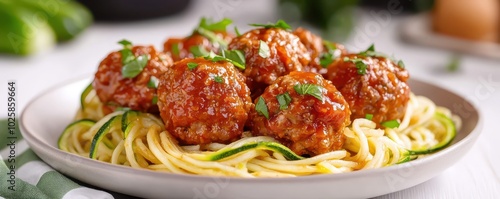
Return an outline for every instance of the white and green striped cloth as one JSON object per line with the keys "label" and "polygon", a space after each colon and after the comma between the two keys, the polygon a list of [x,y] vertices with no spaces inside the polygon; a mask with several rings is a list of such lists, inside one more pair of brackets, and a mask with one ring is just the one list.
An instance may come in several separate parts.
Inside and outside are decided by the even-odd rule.
{"label": "white and green striped cloth", "polygon": [[8,188],[12,183],[8,181],[11,175],[9,175],[11,162],[8,162],[10,150],[7,144],[10,140],[7,134],[8,132],[6,120],[0,120],[0,198],[15,199],[82,199],[86,198],[91,199],[107,199],[114,198],[113,194],[100,190],[87,187],[80,182],[76,182],[60,173],[56,171],[41,160],[36,155],[29,147],[25,140],[23,140],[21,134],[17,132],[18,139],[15,144],[15,191]]}

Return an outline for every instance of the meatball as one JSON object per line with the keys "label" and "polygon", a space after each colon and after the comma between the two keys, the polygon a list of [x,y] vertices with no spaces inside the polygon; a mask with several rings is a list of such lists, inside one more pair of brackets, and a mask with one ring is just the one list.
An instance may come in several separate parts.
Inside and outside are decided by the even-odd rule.
{"label": "meatball", "polygon": [[[301,41],[307,49],[311,57],[311,62],[305,67],[305,71],[318,73],[323,74],[326,74],[328,65],[324,64],[322,66],[320,60],[327,56],[339,57],[340,55],[347,54],[347,52],[344,46],[340,44],[331,42],[325,41],[320,37],[314,34],[308,30],[303,28],[299,27],[292,33],[299,37]],[[325,46],[329,44],[331,46]]]}
{"label": "meatball", "polygon": [[[278,78],[275,82],[265,89],[264,93],[255,100],[255,107],[250,111],[249,126],[252,130],[252,134],[257,135],[264,135],[273,137],[278,140],[299,155],[308,155],[312,156],[336,150],[341,149],[345,140],[344,133],[344,127],[350,124],[350,111],[347,103],[339,91],[330,82],[326,80],[319,74],[308,72],[291,72],[291,74]],[[268,118],[261,110],[264,103],[268,111]]]}
{"label": "meatball", "polygon": [[[167,40],[164,44],[164,52],[171,56],[174,61],[178,61],[187,58],[192,58],[196,56],[192,54],[194,50],[195,52],[197,47],[207,52],[212,51],[216,53],[220,50],[221,46],[219,43],[210,41],[211,40],[200,34],[195,32],[191,35],[185,38],[171,38]],[[226,32],[218,31],[214,33],[222,40],[228,43],[233,39],[232,35]]]}
{"label": "meatball", "polygon": [[123,66],[122,59],[122,53],[119,51],[110,53],[100,64],[97,71],[93,82],[93,86],[101,102],[105,103],[105,112],[110,112],[119,107],[127,107],[133,110],[155,113],[158,113],[158,107],[155,103],[156,93],[157,89],[153,86],[148,86],[150,81],[154,81],[153,77],[158,78],[162,75],[173,62],[169,56],[161,52],[157,52],[153,46],[136,46],[131,48],[132,53],[136,57],[143,55],[148,55],[148,59],[147,63],[141,72],[136,76],[132,78],[122,76],[122,70]]}
{"label": "meatball", "polygon": [[[285,30],[277,28],[264,28],[260,29],[254,29],[232,40],[228,47],[230,50],[241,50],[245,53],[246,67],[243,73],[247,78],[247,84],[254,95],[258,96],[266,86],[271,84],[279,77],[287,74],[293,71],[302,71],[306,65],[310,63],[310,57],[305,46],[301,43],[299,38],[291,33]],[[266,52],[266,49],[260,49],[262,45],[269,48],[269,52]]]}
{"label": "meatball", "polygon": [[328,71],[324,76],[333,83],[342,94],[348,103],[352,112],[351,120],[358,118],[365,118],[369,113],[373,116],[372,121],[378,124],[382,122],[402,118],[405,112],[407,103],[410,97],[410,88],[406,82],[409,78],[409,73],[402,67],[387,58],[379,56],[364,56],[360,54],[351,54],[338,59],[328,67]]}
{"label": "meatball", "polygon": [[158,91],[158,103],[160,110],[160,114],[165,124],[166,129],[179,140],[181,144],[206,144],[214,142],[221,143],[229,143],[241,137],[243,129],[248,117],[248,113],[252,105],[249,88],[245,85],[245,78],[231,63],[224,61],[219,61],[215,62],[201,58],[187,58],[177,62],[164,74],[160,80]]}

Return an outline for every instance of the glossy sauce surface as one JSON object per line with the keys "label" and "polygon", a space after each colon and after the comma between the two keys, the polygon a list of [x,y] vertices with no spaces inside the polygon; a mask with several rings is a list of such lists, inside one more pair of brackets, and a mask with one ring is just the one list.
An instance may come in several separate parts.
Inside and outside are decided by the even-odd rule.
{"label": "glossy sauce surface", "polygon": [[[316,155],[339,149],[343,146],[344,140],[343,130],[345,126],[350,124],[350,111],[347,103],[344,99],[339,91],[328,81],[318,74],[307,72],[291,72],[290,74],[279,78],[265,90],[261,96],[265,101],[269,111],[269,120],[263,115],[258,113],[255,109],[251,109],[249,125],[255,135],[265,135],[274,137],[287,146],[299,155]],[[311,95],[302,95],[296,92],[294,86],[301,84],[313,84],[322,87],[321,91],[322,101]],[[287,92],[292,100],[286,109],[282,110],[276,96]],[[254,101],[257,103],[258,99]]]}
{"label": "glossy sauce surface", "polygon": [[152,88],[147,86],[152,76],[159,78],[173,62],[171,58],[162,52],[157,52],[153,46],[136,46],[132,48],[132,52],[136,57],[142,55],[147,54],[149,58],[145,67],[135,78],[126,78],[122,76],[122,68],[123,66],[121,58],[122,56],[120,52],[112,52],[103,60],[101,62],[95,75],[93,86],[99,98],[106,106],[106,112],[110,112],[119,107],[128,107],[134,110],[149,112],[158,112],[158,108],[156,104],[153,104],[153,99],[156,94],[156,88]]}
{"label": "glossy sauce surface", "polygon": [[[187,58],[175,63],[161,78],[158,90],[160,113],[167,129],[184,144],[206,144],[214,142],[223,143],[229,143],[240,138],[243,131],[244,125],[247,120],[249,111],[252,105],[250,97],[250,92],[245,83],[245,78],[231,63],[224,61],[219,61],[215,62],[201,58]],[[187,64],[197,64],[195,68],[189,69]]]}
{"label": "glossy sauce surface", "polygon": [[351,120],[358,118],[365,118],[367,114],[373,114],[373,122],[380,123],[386,121],[403,118],[405,112],[407,103],[410,97],[410,88],[406,82],[409,78],[409,73],[404,68],[400,67],[391,60],[384,57],[367,57],[354,54],[344,56],[351,59],[360,58],[367,66],[365,75],[358,74],[358,69],[355,64],[349,61],[347,62],[343,60],[344,57],[339,58],[329,66],[328,71],[324,76],[333,83],[342,94],[348,103],[352,112]]}
{"label": "glossy sauce surface", "polygon": [[[183,38],[171,38],[167,40],[164,44],[164,52],[171,56],[174,61],[178,61],[187,58],[194,58],[194,56],[191,52],[190,48],[198,46],[203,49],[207,52],[214,51],[212,52],[218,53],[220,49],[221,45],[219,43],[210,41],[209,39],[202,35],[197,33],[193,33],[193,34],[187,37]],[[222,32],[214,32],[220,39],[228,43],[233,39],[233,35],[226,32]],[[176,49],[174,49],[176,45]],[[176,52],[178,49],[178,53]]]}

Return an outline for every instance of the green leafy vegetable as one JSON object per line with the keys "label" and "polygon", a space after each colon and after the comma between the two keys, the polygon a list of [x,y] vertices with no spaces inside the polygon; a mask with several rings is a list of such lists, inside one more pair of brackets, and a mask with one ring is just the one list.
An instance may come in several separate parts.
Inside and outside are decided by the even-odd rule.
{"label": "green leafy vegetable", "polygon": [[210,40],[211,42],[216,43],[217,43],[222,46],[225,47],[229,44],[215,33],[211,31],[201,27],[198,27],[196,30],[197,32]]}
{"label": "green leafy vegetable", "polygon": [[400,123],[396,120],[391,120],[383,122],[382,121],[381,125],[388,128],[396,128],[400,126]]}
{"label": "green leafy vegetable", "polygon": [[237,37],[241,36],[241,35],[237,27],[235,25],[234,30],[235,32]]}
{"label": "green leafy vegetable", "polygon": [[453,72],[458,71],[458,70],[460,66],[461,57],[458,55],[453,55],[450,60],[447,66],[447,70],[450,72]]}
{"label": "green leafy vegetable", "polygon": [[354,63],[356,68],[357,68],[357,73],[360,75],[365,75],[366,73],[367,66],[363,61],[362,59],[358,58],[354,58],[344,57],[344,62],[350,62]]}
{"label": "green leafy vegetable", "polygon": [[152,88],[158,88],[159,81],[155,76],[151,76],[149,81],[147,85],[147,87]]}
{"label": "green leafy vegetable", "polygon": [[399,67],[404,69],[405,67],[405,65],[403,61],[401,60],[399,60],[397,64]]}
{"label": "green leafy vegetable", "polygon": [[299,94],[302,95],[310,95],[320,100],[324,99],[323,98],[322,91],[323,87],[313,84],[298,84],[294,86],[295,91]]}
{"label": "green leafy vegetable", "polygon": [[366,114],[365,117],[366,119],[371,120],[373,119],[373,114]]}
{"label": "green leafy vegetable", "polygon": [[193,62],[189,62],[188,64],[187,62],[187,66],[189,70],[191,70],[195,69],[198,65],[198,64]]}
{"label": "green leafy vegetable", "polygon": [[171,49],[172,53],[176,56],[179,56],[180,55],[179,44],[180,43],[175,43],[173,44],[172,45]]}
{"label": "green leafy vegetable", "polygon": [[326,68],[335,60],[336,56],[337,47],[332,43],[328,41],[324,40],[323,43],[327,50],[327,52],[323,53],[322,54],[320,57],[320,65],[324,68]]}
{"label": "green leafy vegetable", "polygon": [[289,25],[284,21],[280,19],[276,23],[260,24],[248,24],[251,26],[258,27],[262,27],[267,29],[270,28],[278,28],[283,29],[289,31],[292,29],[290,25]]}
{"label": "green leafy vegetable", "polygon": [[135,57],[133,53],[130,48],[125,48],[121,50],[120,49],[121,56],[121,60],[123,65],[124,65],[130,62],[135,59]]}
{"label": "green leafy vegetable", "polygon": [[224,50],[222,54],[223,54],[223,56],[215,54],[214,52],[210,52],[207,56],[203,57],[208,60],[212,60],[213,62],[222,61],[227,61],[231,63],[238,68],[243,69],[245,69],[245,59],[242,52],[238,50]]}
{"label": "green leafy vegetable", "polygon": [[261,96],[260,96],[255,106],[255,109],[259,115],[263,115],[264,116],[268,119],[269,119],[269,115],[268,108],[263,97]]}
{"label": "green leafy vegetable", "polygon": [[148,55],[142,55],[137,57],[123,66],[122,69],[122,76],[128,78],[133,78],[140,74],[148,62]]}
{"label": "green leafy vegetable", "polygon": [[154,96],[153,96],[152,100],[152,104],[157,104],[158,100],[158,96],[156,95]]}
{"label": "green leafy vegetable", "polygon": [[220,83],[224,83],[225,81],[223,80],[225,79],[220,76],[214,76],[214,78],[215,82]]}
{"label": "green leafy vegetable", "polygon": [[204,17],[203,17],[200,22],[199,27],[203,28],[209,31],[226,31],[227,26],[231,24],[232,24],[232,20],[227,18],[225,18],[220,21],[216,22],[212,22],[211,20]]}
{"label": "green leafy vegetable", "polygon": [[123,45],[125,49],[126,48],[131,48],[132,47],[132,43],[130,41],[123,39],[124,40],[120,40],[118,43]]}
{"label": "green leafy vegetable", "polygon": [[289,104],[290,104],[292,99],[291,98],[288,92],[287,92],[283,94],[280,94],[276,97],[280,105],[280,110],[284,110],[287,109]]}
{"label": "green leafy vegetable", "polygon": [[208,55],[210,53],[201,46],[199,45],[197,46],[191,46],[189,49],[190,52],[192,53],[194,57],[203,57]]}
{"label": "green leafy vegetable", "polygon": [[270,50],[268,44],[261,40],[259,40],[259,56],[263,57],[261,58],[266,58],[270,57]]}

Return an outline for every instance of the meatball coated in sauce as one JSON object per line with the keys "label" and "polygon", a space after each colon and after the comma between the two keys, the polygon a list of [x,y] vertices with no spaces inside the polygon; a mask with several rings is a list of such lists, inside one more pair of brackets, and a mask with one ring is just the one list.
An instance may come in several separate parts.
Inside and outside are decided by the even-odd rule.
{"label": "meatball coated in sauce", "polygon": [[153,87],[148,87],[151,77],[161,78],[161,76],[173,62],[169,56],[161,52],[157,52],[153,46],[136,46],[131,49],[135,57],[147,54],[148,56],[148,62],[142,71],[136,76],[132,78],[127,78],[122,76],[122,55],[119,51],[110,53],[100,64],[97,71],[93,82],[93,86],[101,102],[105,103],[105,112],[111,112],[118,107],[127,107],[133,110],[155,113],[158,113],[158,106],[153,103],[157,89]]}
{"label": "meatball coated in sauce", "polygon": [[[323,74],[327,72],[327,69],[320,64],[320,60],[325,53],[328,53],[329,49],[325,45],[323,40],[321,37],[314,34],[310,31],[306,29],[299,27],[292,33],[300,38],[300,40],[304,45],[310,54],[311,60],[310,64],[305,67],[305,71]],[[330,42],[335,49],[334,49],[332,54],[336,57],[347,54],[347,52],[344,46],[340,44],[336,43]]]}
{"label": "meatball coated in sauce", "polygon": [[[270,136],[275,138],[299,155],[308,155],[312,156],[336,150],[341,149],[345,140],[343,132],[345,126],[350,124],[350,111],[347,103],[344,99],[339,91],[328,81],[318,74],[307,72],[291,72],[290,74],[279,78],[265,90],[261,96],[267,106],[269,114],[269,120],[263,115],[258,113],[254,107],[250,112],[249,125],[254,135],[261,135]],[[301,95],[294,89],[295,85],[311,84],[322,87],[320,91],[321,100],[309,94]],[[277,96],[288,92],[291,100],[286,108],[281,108]],[[257,104],[260,97],[254,101]]]}
{"label": "meatball coated in sauce", "polygon": [[[310,63],[310,57],[305,46],[301,43],[299,38],[291,33],[285,30],[277,28],[264,28],[260,29],[254,29],[232,40],[228,47],[231,50],[239,50],[244,51],[246,63],[246,68],[243,73],[247,78],[247,84],[251,90],[253,95],[258,94],[268,85],[272,83],[279,77],[288,74],[293,71],[303,71],[305,66]],[[269,57],[263,57],[259,54],[260,44],[262,40],[269,48]]]}
{"label": "meatball coated in sauce", "polygon": [[[190,49],[198,46],[203,49],[207,52],[214,51],[212,52],[218,53],[221,47],[219,43],[210,41],[209,39],[202,35],[198,33],[193,33],[192,35],[184,38],[171,38],[167,40],[164,44],[164,52],[171,56],[174,61],[178,61],[187,58],[194,58],[194,56]],[[219,38],[228,43],[233,39],[232,35],[226,32],[218,31],[219,32],[214,32]]]}
{"label": "meatball coated in sauce", "polygon": [[160,114],[165,124],[166,129],[173,135],[183,144],[206,144],[214,142],[219,143],[229,143],[238,139],[242,136],[243,129],[248,117],[248,113],[252,105],[250,97],[250,92],[245,83],[245,78],[231,63],[224,61],[215,62],[201,58],[192,59],[188,58],[175,63],[164,75],[160,80],[158,91],[158,103],[160,110]]}
{"label": "meatball coated in sauce", "polygon": [[[410,97],[410,88],[406,82],[409,78],[409,73],[403,68],[394,63],[392,60],[382,57],[367,57],[354,54],[349,55],[338,59],[329,66],[327,74],[324,75],[326,79],[330,80],[339,90],[349,104],[352,113],[351,120],[358,118],[365,118],[368,113],[373,115],[372,121],[378,124],[382,122],[402,118],[405,112],[407,103]],[[355,63],[351,61],[344,61],[345,57],[351,60],[358,58],[366,65],[366,74],[359,74]]]}

